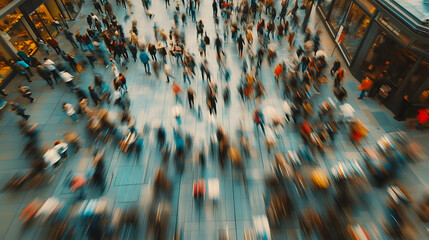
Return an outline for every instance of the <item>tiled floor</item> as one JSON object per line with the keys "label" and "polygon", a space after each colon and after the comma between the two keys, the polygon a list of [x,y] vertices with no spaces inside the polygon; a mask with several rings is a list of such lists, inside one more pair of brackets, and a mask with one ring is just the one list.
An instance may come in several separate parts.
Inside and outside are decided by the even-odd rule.
{"label": "tiled floor", "polygon": [[[254,128],[251,115],[255,107],[253,103],[240,104],[237,87],[240,80],[241,64],[233,42],[229,40],[223,44],[232,75],[230,84],[232,104],[226,107],[219,96],[218,114],[213,120],[209,115],[205,103],[205,84],[197,77],[191,81],[196,93],[196,105],[201,105],[203,112],[203,120],[199,121],[196,114],[185,103],[182,130],[194,136],[194,152],[209,144],[209,138],[214,132],[216,125],[221,125],[229,135],[233,144],[237,144],[236,130],[242,120],[254,152],[246,163],[247,189],[243,184],[239,175],[228,167],[224,174],[219,168],[216,157],[209,157],[204,175],[200,173],[198,164],[189,156],[184,174],[180,177],[172,166],[167,171],[173,183],[169,235],[175,230],[183,228],[184,239],[217,239],[218,233],[227,229],[233,239],[244,239],[244,230],[251,227],[253,216],[265,214],[264,196],[265,192],[264,177],[270,171],[274,156],[266,151],[262,134]],[[69,200],[73,195],[64,184],[68,173],[87,173],[92,170],[90,165],[93,145],[86,137],[84,120],[73,126],[60,107],[63,102],[77,103],[77,99],[62,82],[53,90],[41,79],[35,77],[31,84],[36,100],[32,105],[19,96],[16,87],[23,79],[17,78],[6,88],[10,95],[7,99],[23,103],[31,115],[30,122],[40,124],[42,144],[50,146],[68,130],[76,130],[81,134],[85,146],[80,152],[70,158],[55,175],[54,181],[47,187],[26,192],[0,194],[0,234],[6,239],[29,239],[35,236],[42,239],[42,231],[31,229],[24,232],[18,218],[19,211],[35,197],[46,198],[52,196]],[[151,200],[148,192],[152,185],[156,170],[161,166],[161,157],[156,149],[155,132],[151,131],[145,138],[144,150],[139,158],[132,154],[126,155],[110,143],[105,146],[105,155],[108,187],[105,194],[113,203],[116,208],[134,204],[146,205]],[[145,124],[153,125],[160,122],[166,127],[168,141],[174,146],[172,129],[175,121],[172,111],[175,103],[171,88],[164,76],[146,75],[140,61],[128,63],[128,69],[120,69],[126,76],[131,102],[131,111],[137,123],[137,129],[141,132]],[[354,96],[358,95],[357,82],[348,72],[346,76],[345,86],[349,93],[349,102],[356,110],[356,117],[366,124],[371,134],[362,145],[371,146],[383,133],[398,129],[405,129],[404,124],[395,122],[387,110],[371,99],[357,101]],[[15,123],[19,119],[14,114],[4,112],[0,124],[0,184],[4,184],[14,173],[21,173],[29,168],[29,160],[21,153],[23,140]],[[130,19],[138,19],[139,32],[149,43],[154,41],[152,28],[155,21],[159,28],[170,29],[174,8],[170,7],[166,13],[163,1],[153,1],[152,11],[156,14],[153,21],[140,14],[143,10],[140,1],[134,0],[134,13]],[[346,131],[342,131],[335,142],[328,146],[325,156],[317,155],[317,160],[322,168],[327,169],[342,161],[361,160],[359,148],[350,143]],[[200,176],[206,178],[217,177],[220,181],[220,198],[215,208],[208,200],[199,210],[192,199],[192,182]],[[355,220],[367,226],[380,225],[379,219],[383,217],[382,205],[386,194],[384,190],[371,189],[368,206],[357,209]],[[273,80],[272,66],[264,63],[261,76],[266,92],[265,100],[260,104],[261,110],[269,106],[281,112],[281,95]],[[417,195],[429,183],[428,163],[418,163],[405,173]],[[291,125],[287,125],[279,137],[275,150],[285,152],[303,146],[299,132]],[[100,74],[107,83],[112,84],[113,73],[100,63],[97,67],[75,75],[75,80],[84,91],[92,83],[94,73]],[[272,231],[274,239],[304,239],[299,230],[297,221],[291,220],[284,229]],[[214,43],[215,26],[212,17],[210,1],[203,1],[198,18],[203,20],[207,31]],[[208,46],[209,67],[220,91],[227,85],[218,72],[213,46]],[[186,34],[186,48],[195,53],[197,64],[200,59],[197,52],[194,25],[188,18],[188,25],[182,29]],[[324,204],[315,194],[307,200],[294,199],[301,208],[311,204],[323,210]],[[321,87],[322,94],[314,97],[314,106],[318,106],[328,96],[333,98],[330,83]],[[333,42],[322,28],[321,38],[322,46],[328,54],[332,52]],[[72,32],[85,30],[87,25],[84,17],[79,17],[77,21],[70,24]],[[125,29],[130,29],[131,21],[123,22],[125,11],[113,4],[114,11]],[[409,135],[429,148],[427,133],[414,131]],[[82,52],[73,50],[71,45],[60,36],[60,41],[63,49],[74,52],[77,59],[83,58]],[[178,83],[186,90],[180,68],[174,66],[173,71]],[[79,16],[85,16],[94,10],[90,1],[86,1]],[[289,51],[283,43],[278,50],[281,59],[289,58]],[[117,107],[104,105],[115,117],[119,111]],[[339,55],[335,52],[334,57],[328,58],[329,65]],[[310,27],[319,19],[313,14]],[[52,60],[60,62],[55,54],[51,53]],[[301,42],[304,37],[300,33],[296,42]],[[183,93],[182,102],[187,102]],[[36,235],[28,234],[33,230]]]}

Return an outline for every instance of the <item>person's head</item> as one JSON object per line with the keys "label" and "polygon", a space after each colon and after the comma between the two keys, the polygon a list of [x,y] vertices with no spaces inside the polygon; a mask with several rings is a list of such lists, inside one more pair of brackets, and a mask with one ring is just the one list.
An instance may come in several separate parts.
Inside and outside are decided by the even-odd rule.
{"label": "person's head", "polygon": [[121,73],[119,73],[120,78],[122,76],[124,75]]}
{"label": "person's head", "polygon": [[10,105],[12,105],[16,103],[14,101],[10,101],[9,104]]}
{"label": "person's head", "polygon": [[65,103],[62,104],[63,108],[66,107],[67,103],[63,102]]}
{"label": "person's head", "polygon": [[88,88],[89,90],[93,90],[93,86],[89,86]]}

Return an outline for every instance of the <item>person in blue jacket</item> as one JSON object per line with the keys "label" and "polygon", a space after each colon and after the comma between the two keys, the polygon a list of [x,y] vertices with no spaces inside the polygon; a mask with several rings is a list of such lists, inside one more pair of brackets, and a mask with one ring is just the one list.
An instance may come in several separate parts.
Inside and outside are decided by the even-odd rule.
{"label": "person in blue jacket", "polygon": [[144,65],[145,70],[146,74],[150,74],[150,68],[149,61],[150,63],[150,58],[149,54],[145,51],[143,50],[140,54],[140,59]]}
{"label": "person in blue jacket", "polygon": [[29,65],[25,63],[25,62],[21,60],[22,61],[15,62],[14,60],[10,60],[10,64],[14,70],[26,78],[28,82],[32,82],[31,78],[30,80],[30,75],[28,74],[26,70],[28,69],[29,71]]}
{"label": "person in blue jacket", "polygon": [[31,63],[31,58],[25,53],[21,51],[19,51],[18,50],[17,55],[28,64],[30,65]]}

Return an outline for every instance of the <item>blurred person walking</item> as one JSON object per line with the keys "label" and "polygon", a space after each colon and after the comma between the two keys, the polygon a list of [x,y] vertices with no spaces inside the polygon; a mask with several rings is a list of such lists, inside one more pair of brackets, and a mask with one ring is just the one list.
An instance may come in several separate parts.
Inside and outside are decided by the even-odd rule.
{"label": "blurred person walking", "polygon": [[22,97],[29,99],[31,103],[33,103],[35,99],[32,97],[32,93],[30,87],[24,85],[20,85],[18,88],[20,92]]}
{"label": "blurred person walking", "polygon": [[15,102],[11,101],[12,102],[9,102],[10,107],[11,107],[9,111],[11,112],[14,111],[17,115],[22,117],[23,119],[27,121],[30,117],[30,115],[25,114],[26,109],[21,105]]}

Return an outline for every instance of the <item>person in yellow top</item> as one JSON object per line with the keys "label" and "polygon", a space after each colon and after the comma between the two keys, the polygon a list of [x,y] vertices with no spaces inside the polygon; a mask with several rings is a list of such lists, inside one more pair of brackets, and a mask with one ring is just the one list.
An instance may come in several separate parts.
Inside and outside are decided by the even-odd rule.
{"label": "person in yellow top", "polygon": [[366,77],[364,77],[366,78],[362,80],[361,85],[357,88],[360,90],[361,90],[360,96],[356,99],[360,100],[364,97],[367,91],[370,90],[373,84],[373,82],[370,78]]}

